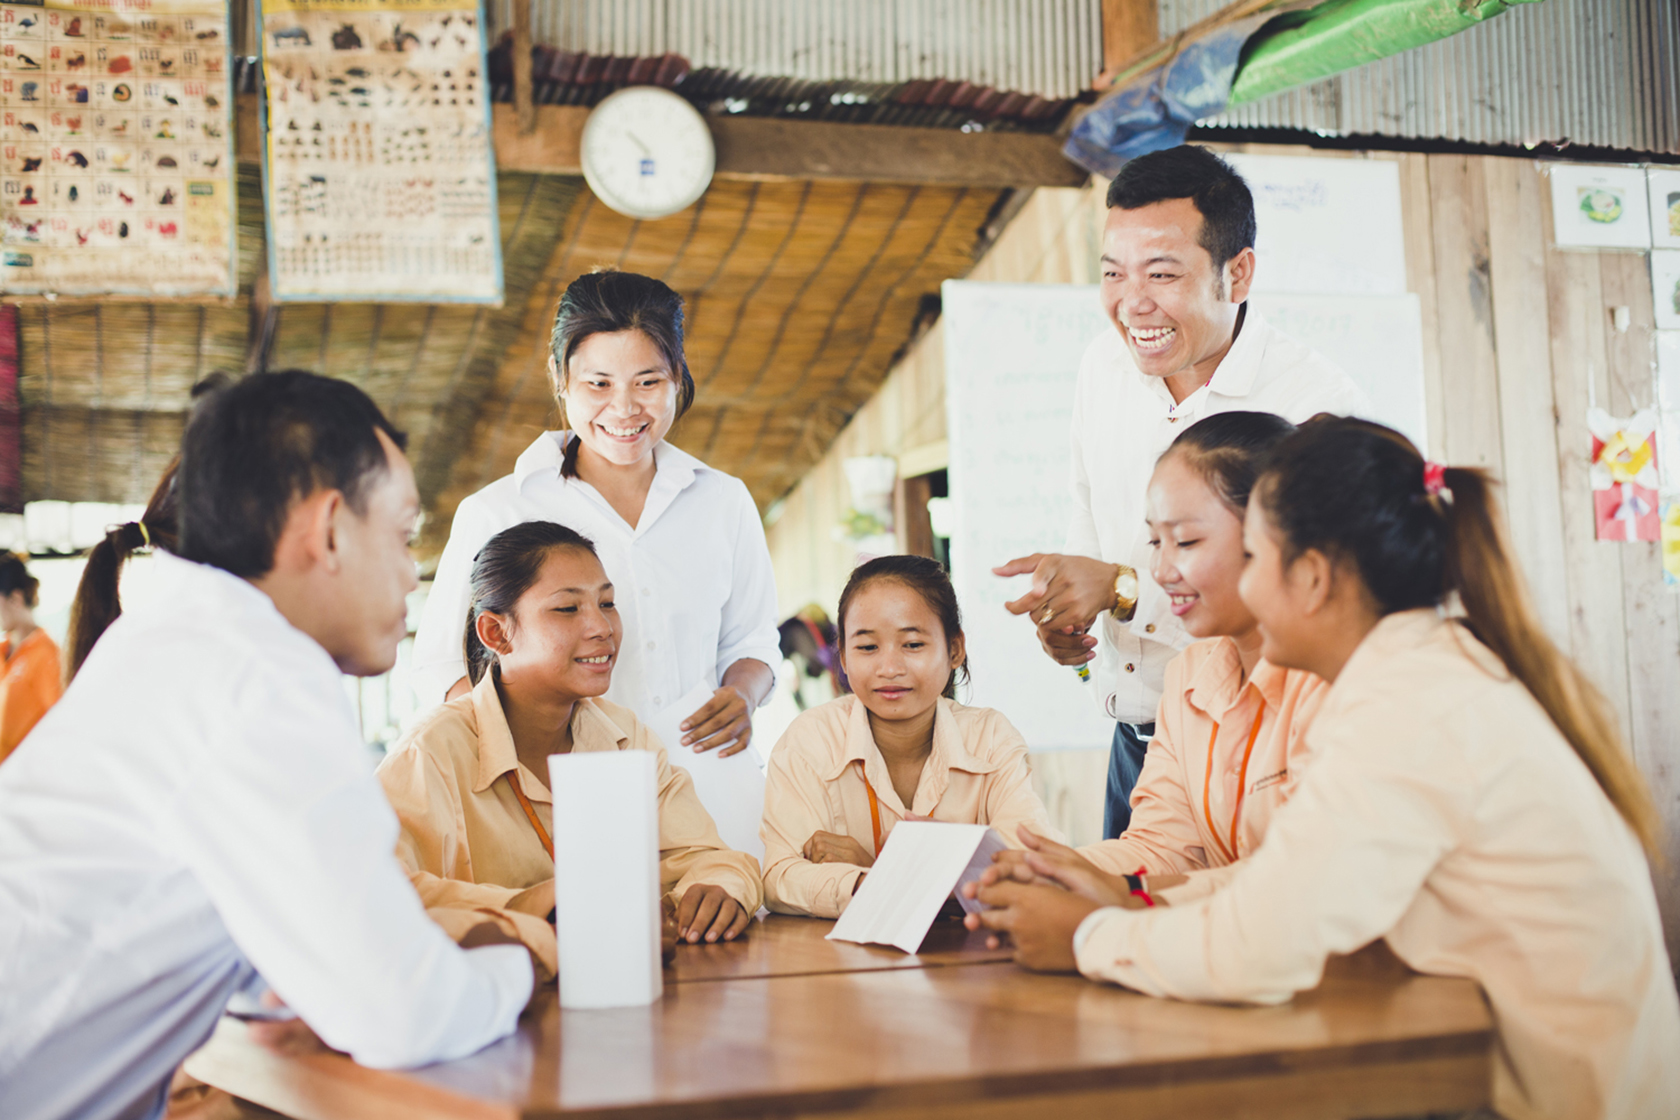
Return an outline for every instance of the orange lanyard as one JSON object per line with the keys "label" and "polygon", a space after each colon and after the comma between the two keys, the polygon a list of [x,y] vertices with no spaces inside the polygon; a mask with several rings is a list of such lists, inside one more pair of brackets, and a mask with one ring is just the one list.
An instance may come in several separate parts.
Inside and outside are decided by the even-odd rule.
{"label": "orange lanyard", "polygon": [[1231,863],[1237,862],[1237,832],[1241,811],[1246,794],[1246,774],[1251,756],[1264,715],[1265,703],[1263,697],[1249,735],[1239,774],[1239,785],[1229,833],[1230,840],[1229,848],[1221,837],[1212,817],[1210,799],[1210,789],[1215,747],[1220,728],[1218,721],[1214,722],[1207,753],[1207,767],[1204,782],[1204,814],[1211,834],[1222,855]]}
{"label": "orange lanyard", "polygon": [[864,773],[863,763],[859,759],[860,775],[864,782],[867,793],[871,811],[874,845],[874,855],[879,856],[882,846],[882,829],[878,799],[876,794]]}
{"label": "orange lanyard", "polygon": [[553,856],[553,843],[549,833],[541,823],[522,787],[517,771],[508,771],[507,777],[525,814],[539,837],[546,851]]}

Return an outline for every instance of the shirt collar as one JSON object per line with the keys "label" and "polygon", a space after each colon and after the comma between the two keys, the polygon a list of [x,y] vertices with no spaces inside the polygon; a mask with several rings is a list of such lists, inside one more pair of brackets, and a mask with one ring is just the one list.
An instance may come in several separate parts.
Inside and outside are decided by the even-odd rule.
{"label": "shirt collar", "polygon": [[1239,704],[1248,690],[1256,690],[1265,704],[1275,709],[1282,703],[1287,671],[1261,659],[1245,680],[1238,650],[1234,641],[1226,636],[1210,640],[1214,645],[1185,686],[1185,695],[1191,706],[1218,721]]}
{"label": "shirt collar", "polygon": [[1245,301],[1241,329],[1207,385],[1210,391],[1228,397],[1243,397],[1250,393],[1257,379],[1264,354],[1269,327],[1264,319],[1251,303]]}
{"label": "shirt collar", "polygon": [[1424,607],[1389,614],[1379,621],[1353,652],[1334,682],[1334,688],[1337,693],[1363,688],[1366,676],[1371,677],[1373,685],[1392,676],[1391,658],[1402,653],[1442,642],[1453,642],[1466,657],[1486,671],[1501,674],[1502,667],[1497,656],[1476,640],[1467,627],[1455,624],[1460,620],[1445,617],[1438,608]]}
{"label": "shirt collar", "polygon": [[[522,489],[528,480],[537,475],[545,475],[560,479],[566,448],[573,435],[568,429],[543,433],[517,458],[513,474],[516,489]],[[656,470],[655,485],[666,485],[680,491],[691,483],[700,471],[712,469],[701,461],[662,439],[654,448]]]}
{"label": "shirt collar", "polygon": [[[473,792],[482,794],[503,774],[517,770],[535,780],[534,786],[527,782],[525,792],[532,800],[552,801],[546,775],[536,775],[521,766],[494,680],[494,670],[485,673],[470,695],[478,732],[478,765]],[[630,735],[605,715],[594,698],[584,698],[574,706],[571,723],[574,752],[619,750]]]}
{"label": "shirt collar", "polygon": [[[943,697],[938,700],[935,713],[932,749],[925,768],[942,771],[957,770],[975,774],[983,774],[995,771],[1002,765],[1002,761],[989,761],[978,758],[967,748],[957,725],[954,702]],[[831,781],[837,779],[852,763],[862,763],[867,773],[873,765],[884,767],[884,761],[874,739],[865,705],[854,695],[848,720],[844,750],[826,778]]]}

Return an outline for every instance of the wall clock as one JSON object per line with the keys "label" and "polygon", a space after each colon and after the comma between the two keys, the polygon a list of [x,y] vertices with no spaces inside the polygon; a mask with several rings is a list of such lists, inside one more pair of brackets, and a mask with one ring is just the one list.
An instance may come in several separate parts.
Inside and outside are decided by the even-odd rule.
{"label": "wall clock", "polygon": [[697,201],[709,185],[715,168],[715,151],[710,130],[703,116],[681,96],[658,86],[637,86],[619,90],[601,101],[589,115],[581,137],[581,161],[584,178],[595,195],[613,210],[636,219],[658,219],[679,212]]}

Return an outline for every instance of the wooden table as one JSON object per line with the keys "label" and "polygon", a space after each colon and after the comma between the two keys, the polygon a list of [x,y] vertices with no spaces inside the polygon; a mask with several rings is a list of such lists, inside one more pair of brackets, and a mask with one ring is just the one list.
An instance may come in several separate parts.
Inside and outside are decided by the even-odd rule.
{"label": "wooden table", "polygon": [[1412,974],[1382,949],[1332,961],[1321,987],[1279,1008],[1230,1008],[1156,1000],[1070,976],[1039,976],[1019,969],[952,928],[938,930],[921,955],[824,941],[828,923],[773,916],[755,923],[742,943],[681,950],[662,1000],[647,1008],[584,1012],[562,1011],[552,993],[539,995],[514,1036],[463,1060],[406,1072],[369,1071],[335,1054],[280,1055],[250,1043],[243,1025],[228,1019],[186,1066],[189,1073],[233,1094],[302,1120],[397,1116],[417,1118],[610,1117],[614,1118],[733,1117],[912,1118],[1117,1117],[1139,1107],[1161,1117],[1376,1117],[1474,1108],[1488,1101],[1493,1023],[1474,983]]}

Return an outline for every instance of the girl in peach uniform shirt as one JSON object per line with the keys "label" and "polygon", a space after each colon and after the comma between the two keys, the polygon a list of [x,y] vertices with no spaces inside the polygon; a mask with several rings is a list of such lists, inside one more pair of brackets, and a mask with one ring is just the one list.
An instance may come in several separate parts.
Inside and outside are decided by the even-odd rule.
{"label": "girl in peach uniform shirt", "polygon": [[967,669],[958,603],[947,575],[933,559],[903,555],[879,558],[858,566],[841,596],[837,613],[842,665],[854,693],[801,714],[772,751],[767,777],[764,820],[766,906],[778,912],[834,919],[845,908],[897,822],[913,816],[951,822],[990,824],[1013,844],[1021,824],[1054,839],[1043,804],[1032,790],[1026,743],[1001,712],[954,703],[957,675]]}
{"label": "girl in peach uniform shirt", "polygon": [[1486,994],[1497,1028],[1490,1103],[1509,1120],[1548,1117],[1670,1118],[1680,1113],[1680,1010],[1645,855],[1659,844],[1660,822],[1603,697],[1558,651],[1539,624],[1504,540],[1490,479],[1480,470],[1429,465],[1399,433],[1368,422],[1320,417],[1271,453],[1247,512],[1241,596],[1258,618],[1267,660],[1317,673],[1332,685],[1310,730],[1315,762],[1254,855],[1240,864],[1222,889],[1184,906],[1006,880],[983,887],[981,924],[1010,932],[1020,961],[1034,968],[1072,969],[1161,997],[1275,1003],[1318,984],[1326,957],[1383,938],[1402,960],[1421,972],[1475,979]]}

